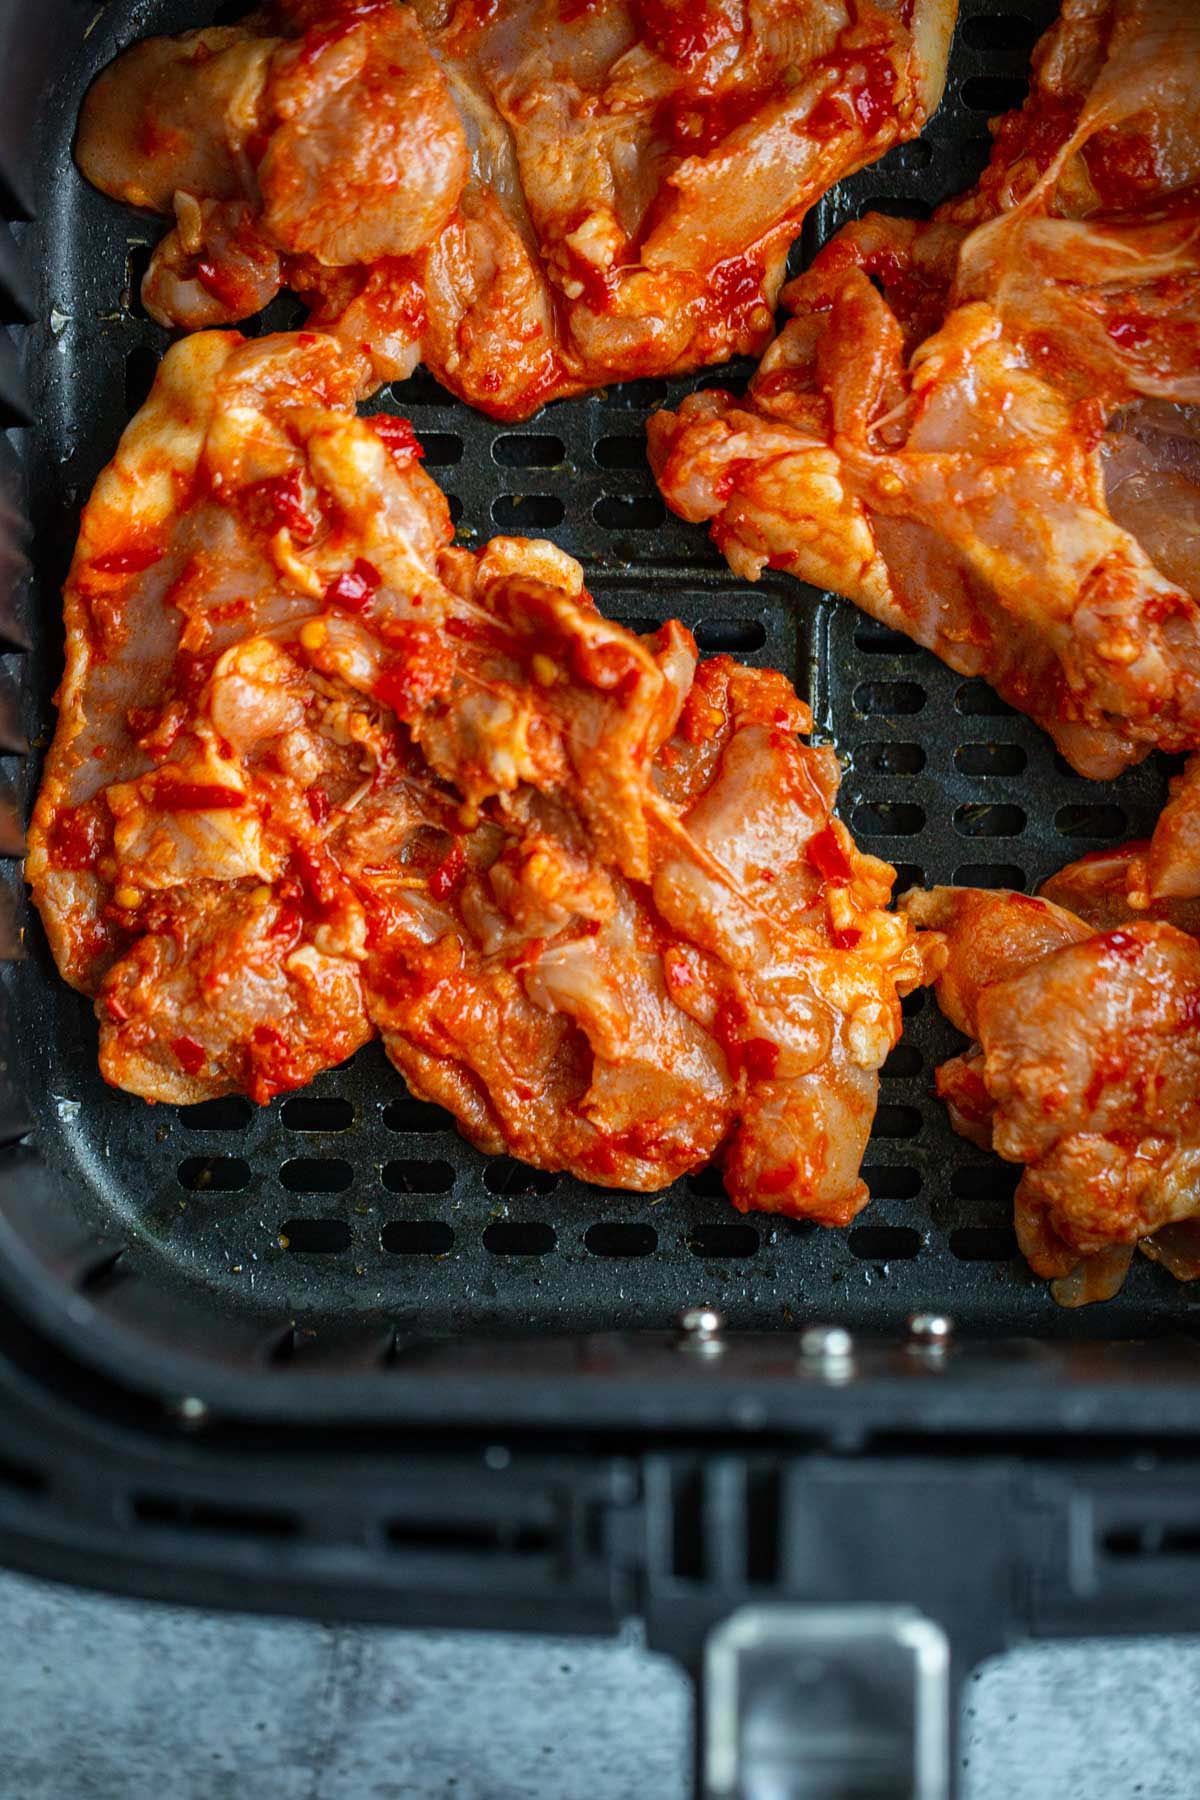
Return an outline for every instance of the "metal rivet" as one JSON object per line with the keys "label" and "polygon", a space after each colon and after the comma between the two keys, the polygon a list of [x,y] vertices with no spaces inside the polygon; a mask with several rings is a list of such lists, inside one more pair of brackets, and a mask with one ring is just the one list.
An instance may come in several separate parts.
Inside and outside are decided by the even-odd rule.
{"label": "metal rivet", "polygon": [[679,1316],[680,1348],[711,1355],[723,1351],[724,1345],[720,1336],[725,1324],[724,1316],[716,1309],[710,1306],[697,1306],[685,1309]]}
{"label": "metal rivet", "polygon": [[180,1396],[167,1402],[167,1410],[176,1419],[178,1423],[191,1429],[195,1429],[209,1422],[210,1410],[206,1402],[196,1396]]}
{"label": "metal rivet", "polygon": [[853,1353],[853,1339],[851,1333],[843,1327],[830,1325],[814,1325],[801,1332],[800,1343],[801,1353],[807,1358],[817,1360],[844,1360]]}
{"label": "metal rivet", "polygon": [[909,1335],[914,1342],[926,1347],[943,1347],[954,1333],[954,1321],[949,1315],[933,1312],[919,1312],[910,1316],[907,1323]]}

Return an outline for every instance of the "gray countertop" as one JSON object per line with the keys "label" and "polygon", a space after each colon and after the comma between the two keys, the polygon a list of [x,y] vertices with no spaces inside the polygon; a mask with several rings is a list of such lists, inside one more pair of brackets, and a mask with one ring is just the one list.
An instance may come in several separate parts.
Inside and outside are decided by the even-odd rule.
{"label": "gray countertop", "polygon": [[[612,1642],[461,1633],[423,1633],[205,1614],[75,1591],[0,1573],[0,1797],[4,1800],[443,1800],[686,1800],[690,1702],[686,1682],[673,1664],[645,1652],[633,1631]],[[964,1700],[964,1800],[1188,1800],[1200,1793],[1200,1638],[1043,1645],[1021,1649],[974,1672]]]}

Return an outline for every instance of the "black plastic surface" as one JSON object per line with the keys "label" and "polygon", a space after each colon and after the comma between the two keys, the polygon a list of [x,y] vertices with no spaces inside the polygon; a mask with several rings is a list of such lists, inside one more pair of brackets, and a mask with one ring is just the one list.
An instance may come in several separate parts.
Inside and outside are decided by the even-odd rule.
{"label": "black plastic surface", "polygon": [[[292,1343],[290,1326],[322,1332],[334,1363],[349,1333],[359,1369],[387,1356],[393,1334],[569,1332],[669,1326],[682,1306],[701,1297],[721,1305],[733,1327],[783,1328],[815,1315],[880,1329],[931,1303],[951,1310],[963,1328],[1049,1335],[1125,1335],[1172,1328],[1191,1312],[1191,1292],[1139,1259],[1119,1300],[1078,1314],[1061,1313],[1017,1258],[1008,1204],[1017,1172],[953,1136],[931,1091],[931,1069],[956,1043],[929,996],[910,1002],[904,1040],[887,1066],[866,1172],[876,1200],[847,1233],[731,1212],[711,1171],[653,1198],[609,1192],[482,1157],[460,1141],[446,1116],[411,1101],[377,1047],[261,1112],[235,1099],[196,1109],[154,1108],[106,1088],[97,1071],[91,1006],[57,979],[35,919],[27,919],[28,957],[6,973],[21,1085],[35,1127],[29,1142],[49,1176],[41,1194],[57,1197],[98,1237],[99,1248],[54,1271],[35,1242],[31,1267],[82,1289],[114,1319],[158,1329],[185,1296],[227,1320],[204,1345],[211,1357],[236,1360],[244,1341]],[[898,863],[904,883],[919,879],[1031,886],[1075,854],[1148,829],[1164,791],[1154,764],[1101,788],[1073,776],[1030,722],[844,605],[775,575],[754,588],[733,580],[700,531],[666,514],[644,462],[644,421],[652,407],[699,385],[745,381],[745,366],[670,383],[644,382],[552,407],[524,426],[500,427],[453,400],[422,373],[377,402],[411,415],[469,544],[502,529],[545,533],[583,559],[601,606],[635,624],[680,614],[707,650],[726,649],[791,673],[848,765],[840,809],[863,845]],[[36,322],[20,334],[35,429],[24,435],[38,553],[30,655],[16,662],[28,740],[47,742],[60,652],[58,595],[83,498],[149,383],[168,336],[140,311],[136,280],[161,224],[107,201],[84,185],[69,157],[74,118],[87,81],[120,47],[152,30],[181,30],[202,16],[187,0],[129,6],[69,9],[57,79],[37,127],[33,224],[19,229]],[[1042,0],[1016,0],[1004,13],[964,0],[945,103],[924,137],[843,184],[810,215],[793,267],[842,222],[870,205],[917,213],[968,183],[986,155],[986,112],[1018,94],[1034,33],[1052,14]],[[297,309],[284,297],[260,328],[293,322]]]}

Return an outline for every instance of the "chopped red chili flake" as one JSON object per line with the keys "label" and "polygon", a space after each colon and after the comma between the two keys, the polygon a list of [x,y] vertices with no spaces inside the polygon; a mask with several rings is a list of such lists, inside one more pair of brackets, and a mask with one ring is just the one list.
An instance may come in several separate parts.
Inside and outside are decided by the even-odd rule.
{"label": "chopped red chili flake", "polygon": [[376,413],[363,420],[380,438],[390,453],[397,467],[404,469],[425,455],[416,437],[411,423],[406,419],[386,413]]}
{"label": "chopped red chili flake", "polygon": [[51,835],[51,859],[56,868],[66,870],[82,870],[93,869],[109,837],[111,824],[104,816],[103,801],[99,805],[93,801],[63,810],[55,820]]}
{"label": "chopped red chili flake", "polygon": [[733,324],[744,321],[747,314],[755,308],[765,304],[762,288],[762,269],[748,256],[744,255],[725,260],[712,270],[710,280],[714,309],[718,315]]}
{"label": "chopped red chili flake", "polygon": [[400,653],[385,666],[374,685],[374,696],[394,711],[401,720],[410,721],[419,715],[445,687],[452,673],[453,659],[448,647],[438,632],[424,625],[403,625],[389,633],[389,643]]}
{"label": "chopped red chili flake", "polygon": [[321,826],[326,822],[330,809],[328,798],[322,789],[315,787],[307,790],[306,799],[309,810],[316,825]]}
{"label": "chopped red chili flake", "polygon": [[184,1036],[172,1040],[171,1048],[180,1065],[186,1073],[193,1076],[199,1073],[207,1061],[207,1054],[203,1046],[192,1037]]}
{"label": "chopped red chili flake", "polygon": [[245,803],[246,796],[238,790],[218,784],[175,779],[163,775],[155,782],[154,803],[159,809],[167,811],[216,810],[230,810],[242,807]]}
{"label": "chopped red chili flake", "polygon": [[332,580],[326,588],[324,598],[326,604],[352,612],[360,612],[367,608],[372,594],[380,587],[381,577],[377,569],[366,559],[358,558],[350,570],[344,571]]}
{"label": "chopped red chili flake", "polygon": [[852,926],[848,927],[842,927],[830,926],[830,936],[833,946],[840,949],[849,949],[854,947],[860,942],[862,935],[861,929]]}
{"label": "chopped red chili flake", "polygon": [[828,824],[809,840],[806,849],[808,861],[826,881],[843,883],[851,880],[852,868],[832,824]]}
{"label": "chopped red chili flake", "polygon": [[429,891],[433,898],[440,900],[448,899],[466,876],[466,858],[461,840],[455,839],[446,855],[433,871],[429,879]]}
{"label": "chopped red chili flake", "polygon": [[128,1010],[120,1000],[114,995],[110,995],[106,997],[106,1009],[111,1019],[117,1022],[126,1022],[130,1016]]}
{"label": "chopped red chili flake", "polygon": [[765,1038],[755,1037],[744,1041],[740,1047],[745,1071],[751,1080],[771,1080],[775,1074],[780,1052],[778,1045]]}
{"label": "chopped red chili flake", "polygon": [[739,29],[726,9],[703,0],[638,0],[637,9],[647,41],[663,58],[685,72],[690,72],[716,46],[737,37]]}
{"label": "chopped red chili flake", "polygon": [[303,485],[299,468],[295,466],[285,474],[253,484],[245,491],[252,506],[259,507],[265,512],[268,524],[276,529],[286,527],[296,539],[306,543],[312,538],[316,529],[315,523],[305,510]]}
{"label": "chopped red chili flake", "polygon": [[121,549],[113,551],[92,559],[91,566],[96,572],[118,574],[139,572],[155,564],[164,555],[164,546],[148,541],[133,541]]}

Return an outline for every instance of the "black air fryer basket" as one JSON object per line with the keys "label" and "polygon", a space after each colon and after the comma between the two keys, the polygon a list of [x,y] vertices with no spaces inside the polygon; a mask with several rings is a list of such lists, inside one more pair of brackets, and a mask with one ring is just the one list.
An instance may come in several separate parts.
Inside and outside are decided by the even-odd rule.
{"label": "black air fryer basket", "polygon": [[[846,1232],[733,1212],[708,1171],[654,1197],[608,1192],[472,1151],[439,1110],[410,1098],[376,1047],[261,1111],[240,1099],[150,1108],[99,1079],[91,1006],[59,980],[20,881],[19,834],[53,722],[50,698],[61,661],[60,587],[84,498],[148,387],[168,336],[141,311],[137,290],[158,226],[87,188],[69,154],[80,98],[94,73],[134,38],[204,22],[193,0],[0,0],[0,292],[8,327],[0,335],[0,579],[13,585],[2,615],[0,850],[20,952],[7,964],[0,1125],[0,1557],[44,1574],[203,1603],[445,1625],[610,1631],[627,1615],[644,1618],[650,1642],[704,1672],[703,1791],[732,1795],[740,1735],[781,1703],[789,1750],[812,1762],[811,1724],[834,1704],[852,1757],[860,1713],[896,1768],[916,1767],[936,1795],[947,1642],[951,1677],[1019,1633],[1200,1629],[1200,1367],[1190,1326],[1197,1293],[1140,1258],[1117,1300],[1062,1312],[1018,1257],[1010,1221],[1015,1170],[954,1137],[931,1090],[932,1069],[957,1043],[929,995],[907,1001],[905,1036],[887,1064],[866,1171],[874,1203]],[[1028,720],[849,606],[777,575],[740,585],[696,529],[665,513],[645,463],[647,413],[705,382],[745,383],[748,365],[673,382],[642,381],[556,406],[521,426],[495,425],[419,374],[379,402],[411,417],[467,544],[504,529],[548,536],[582,559],[601,607],[641,629],[678,614],[702,646],[786,670],[847,765],[840,810],[860,841],[916,881],[1032,887],[1072,856],[1149,830],[1165,790],[1153,761],[1104,787],[1076,777]],[[1053,12],[1040,0],[962,1],[945,102],[924,136],[840,185],[810,214],[792,266],[867,206],[921,217],[983,165],[988,115],[1020,102],[1032,43]],[[294,323],[286,298],[249,331]]]}

